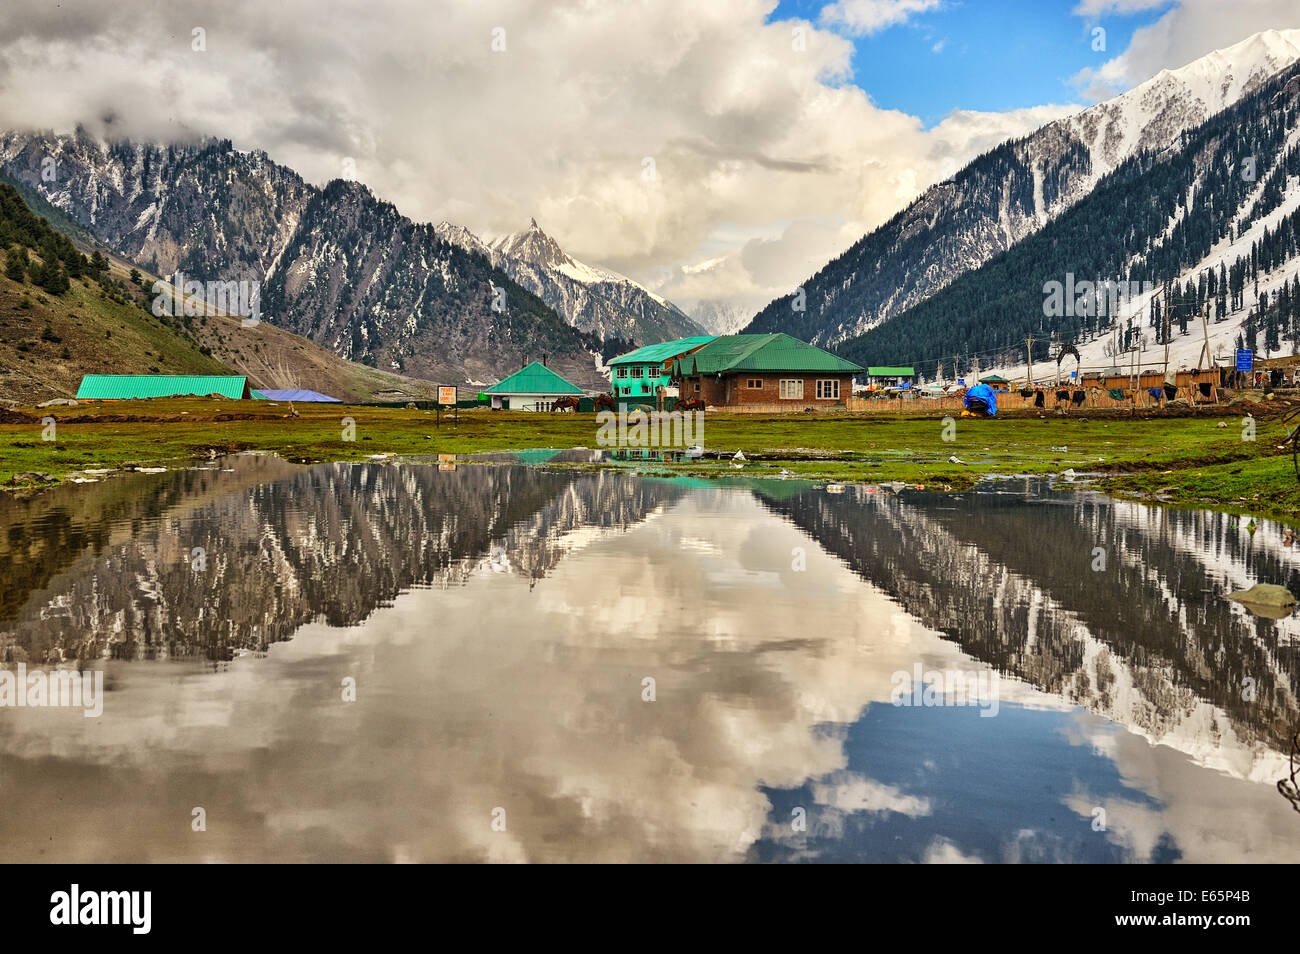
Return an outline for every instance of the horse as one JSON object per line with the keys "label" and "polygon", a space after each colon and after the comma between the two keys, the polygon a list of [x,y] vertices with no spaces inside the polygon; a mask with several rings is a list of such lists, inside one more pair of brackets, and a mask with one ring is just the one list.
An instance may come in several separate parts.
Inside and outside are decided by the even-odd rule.
{"label": "horse", "polygon": [[594,400],[594,411],[606,410],[613,411],[615,407],[615,401],[611,395],[607,393],[603,393],[596,396]]}
{"label": "horse", "polygon": [[706,406],[704,401],[698,397],[693,397],[688,399],[680,400],[674,405],[674,411],[689,411],[696,410],[703,411]]}
{"label": "horse", "polygon": [[566,396],[558,399],[553,403],[552,412],[556,412],[566,410],[571,410],[576,411],[579,406],[579,401],[577,397],[573,396]]}

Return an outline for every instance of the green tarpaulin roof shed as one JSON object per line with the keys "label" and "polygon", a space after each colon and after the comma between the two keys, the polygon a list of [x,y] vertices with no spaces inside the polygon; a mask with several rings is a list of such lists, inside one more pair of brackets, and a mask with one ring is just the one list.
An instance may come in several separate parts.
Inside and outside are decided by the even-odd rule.
{"label": "green tarpaulin roof shed", "polygon": [[529,394],[546,395],[582,395],[586,392],[539,362],[535,361],[495,385],[486,389],[483,393],[489,395]]}
{"label": "green tarpaulin roof shed", "polygon": [[914,377],[914,368],[909,366],[869,366],[867,369],[867,375],[875,377]]}
{"label": "green tarpaulin roof shed", "polygon": [[123,400],[177,396],[205,395],[216,393],[232,399],[244,399],[250,396],[246,376],[212,375],[120,375],[88,374],[83,377],[76,396],[78,400]]}
{"label": "green tarpaulin roof shed", "polygon": [[835,355],[785,334],[745,334],[721,336],[701,349],[680,359],[677,364],[680,373],[674,376],[752,371],[769,372],[860,373],[863,368]]}

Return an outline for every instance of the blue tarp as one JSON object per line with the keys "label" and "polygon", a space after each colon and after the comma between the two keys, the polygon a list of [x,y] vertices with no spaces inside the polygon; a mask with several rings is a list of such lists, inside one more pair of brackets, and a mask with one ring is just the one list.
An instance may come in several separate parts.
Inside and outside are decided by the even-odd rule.
{"label": "blue tarp", "polygon": [[996,416],[996,395],[992,388],[982,383],[974,386],[967,391],[964,402],[967,408],[971,408],[972,399],[983,402],[987,407],[987,413],[991,416]]}
{"label": "blue tarp", "polygon": [[318,402],[341,403],[340,399],[321,394],[312,390],[300,389],[290,390],[256,390],[252,392],[254,397],[278,401]]}

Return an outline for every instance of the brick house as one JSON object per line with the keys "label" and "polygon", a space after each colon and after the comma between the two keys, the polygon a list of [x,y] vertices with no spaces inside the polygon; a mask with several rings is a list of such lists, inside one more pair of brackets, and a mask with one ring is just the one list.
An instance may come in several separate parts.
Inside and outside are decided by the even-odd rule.
{"label": "brick house", "polygon": [[837,356],[786,334],[744,334],[719,337],[695,352],[681,357],[673,364],[673,379],[678,380],[682,399],[699,397],[710,407],[731,407],[747,405],[785,405],[796,411],[808,407],[831,407],[844,404],[852,394],[852,380],[863,368]]}

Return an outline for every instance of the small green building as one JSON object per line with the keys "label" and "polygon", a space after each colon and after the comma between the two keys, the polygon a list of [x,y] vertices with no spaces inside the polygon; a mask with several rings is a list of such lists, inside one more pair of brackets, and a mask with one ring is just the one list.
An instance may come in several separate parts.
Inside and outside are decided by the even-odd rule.
{"label": "small green building", "polygon": [[900,387],[912,383],[915,377],[914,368],[909,366],[868,366],[867,371],[868,384],[878,387]]}
{"label": "small green building", "polygon": [[542,363],[534,361],[481,393],[489,398],[494,409],[549,411],[556,400],[565,397],[583,397],[585,391],[552,370]]}
{"label": "small green building", "polygon": [[715,340],[715,336],[695,336],[649,345],[616,357],[609,362],[612,379],[612,396],[618,399],[629,399],[653,402],[658,387],[668,387],[671,380],[670,372],[674,362],[684,355],[694,352]]}

